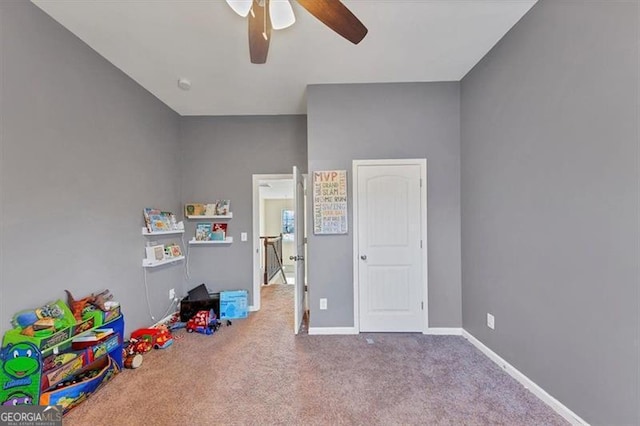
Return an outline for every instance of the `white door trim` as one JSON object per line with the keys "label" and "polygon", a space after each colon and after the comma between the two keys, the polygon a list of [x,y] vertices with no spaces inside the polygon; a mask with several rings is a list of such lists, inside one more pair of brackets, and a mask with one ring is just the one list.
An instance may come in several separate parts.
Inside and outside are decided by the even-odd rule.
{"label": "white door trim", "polygon": [[359,224],[357,220],[358,216],[358,194],[357,187],[359,166],[374,165],[380,166],[385,165],[419,165],[421,172],[421,208],[423,213],[421,219],[421,239],[423,243],[423,251],[424,255],[422,273],[424,306],[423,325],[422,330],[423,334],[428,333],[429,329],[428,302],[428,267],[427,210],[427,159],[382,159],[380,160],[353,160],[352,165],[353,220],[353,275],[354,327],[357,332],[360,333],[359,314],[359,267],[360,263],[358,259]]}
{"label": "white door trim", "polygon": [[252,176],[253,198],[252,208],[253,226],[252,234],[253,244],[253,302],[252,306],[254,311],[259,311],[261,306],[261,280],[260,271],[259,246],[260,242],[259,235],[260,230],[259,185],[259,181],[264,180],[274,180],[293,179],[293,174],[255,174]]}

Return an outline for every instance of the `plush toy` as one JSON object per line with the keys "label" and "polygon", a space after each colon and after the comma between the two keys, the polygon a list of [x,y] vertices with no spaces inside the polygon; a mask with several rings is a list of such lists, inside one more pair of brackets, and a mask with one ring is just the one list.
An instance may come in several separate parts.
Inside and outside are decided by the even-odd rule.
{"label": "plush toy", "polygon": [[34,324],[39,320],[49,318],[57,319],[63,317],[62,309],[54,303],[50,303],[34,310],[27,310],[16,313],[12,320],[13,327],[25,328]]}
{"label": "plush toy", "polygon": [[82,315],[83,311],[87,304],[91,303],[96,299],[93,295],[79,300],[75,300],[72,295],[68,290],[64,290],[67,294],[68,298],[68,304],[75,318],[78,322],[82,321]]}
{"label": "plush toy", "polygon": [[113,297],[109,290],[107,289],[102,292],[94,296],[94,300],[90,302],[93,305],[103,311],[107,311],[109,310],[106,306],[106,302],[110,301]]}

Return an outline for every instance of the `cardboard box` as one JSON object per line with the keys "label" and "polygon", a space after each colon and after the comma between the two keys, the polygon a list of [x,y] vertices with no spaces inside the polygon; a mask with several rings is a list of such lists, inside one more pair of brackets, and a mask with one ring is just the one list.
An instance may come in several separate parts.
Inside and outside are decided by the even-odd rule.
{"label": "cardboard box", "polygon": [[224,291],[220,293],[220,319],[224,320],[229,319],[236,319],[247,318],[248,314],[248,292],[245,290],[237,290],[235,291]]}

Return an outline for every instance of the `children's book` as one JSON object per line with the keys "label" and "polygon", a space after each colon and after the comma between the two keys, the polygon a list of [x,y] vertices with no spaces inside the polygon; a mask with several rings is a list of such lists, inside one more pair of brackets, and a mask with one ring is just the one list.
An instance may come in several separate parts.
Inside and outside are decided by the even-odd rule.
{"label": "children's book", "polygon": [[228,215],[230,212],[230,200],[217,200],[216,203],[216,214],[219,215]]}
{"label": "children's book", "polygon": [[150,232],[168,231],[172,229],[170,219],[166,215],[162,214],[153,214],[149,216]]}
{"label": "children's book", "polygon": [[217,222],[212,224],[212,232],[222,232],[223,234],[223,239],[226,238],[227,232],[228,223],[219,223]]}
{"label": "children's book", "polygon": [[73,338],[71,342],[88,342],[97,341],[101,340],[115,332],[112,328],[100,328],[80,335]]}
{"label": "children's book", "polygon": [[212,227],[212,223],[199,223],[196,225],[195,238],[198,241],[206,241],[210,240],[211,236],[210,237]]}
{"label": "children's book", "polygon": [[162,212],[158,209],[152,208],[144,208],[143,210],[143,214],[145,222],[145,226],[146,226],[148,231],[151,232],[151,218],[150,220],[151,215],[158,215]]}
{"label": "children's book", "polygon": [[151,208],[144,208],[143,213],[146,227],[149,232],[165,231],[174,230],[178,228],[175,216],[172,212],[164,211],[160,211],[159,209]]}
{"label": "children's book", "polygon": [[173,257],[177,257],[182,255],[180,246],[176,244],[174,244],[169,246],[170,254]]}
{"label": "children's book", "polygon": [[185,216],[203,216],[205,213],[205,204],[199,203],[189,203],[185,205]]}

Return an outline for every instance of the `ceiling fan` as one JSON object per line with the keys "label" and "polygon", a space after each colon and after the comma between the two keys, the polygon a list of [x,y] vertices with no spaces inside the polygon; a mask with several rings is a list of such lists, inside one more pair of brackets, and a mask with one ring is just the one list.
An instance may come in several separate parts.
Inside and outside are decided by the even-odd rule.
{"label": "ceiling fan", "polygon": [[[257,64],[264,64],[267,57],[271,35],[271,30],[277,30],[289,27],[295,22],[295,17],[289,0],[226,0],[230,7],[238,14],[243,17],[248,17],[248,32],[251,62]],[[364,38],[368,31],[358,18],[339,0],[296,0],[300,5],[322,22],[337,33],[356,45]]]}

